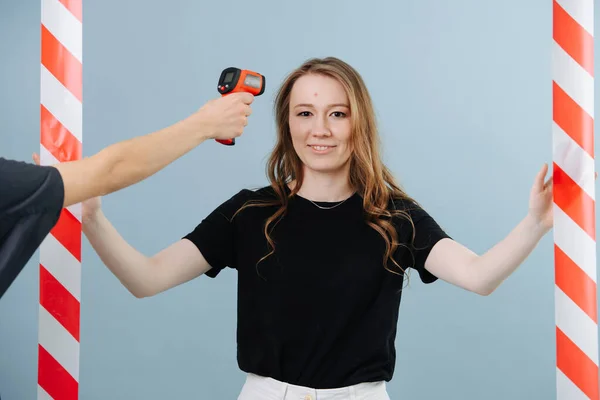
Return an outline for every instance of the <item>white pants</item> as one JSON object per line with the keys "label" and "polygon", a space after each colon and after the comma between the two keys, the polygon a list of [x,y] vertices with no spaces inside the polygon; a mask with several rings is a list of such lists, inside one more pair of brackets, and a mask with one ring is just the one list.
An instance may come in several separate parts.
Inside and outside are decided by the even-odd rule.
{"label": "white pants", "polygon": [[386,389],[386,385],[384,381],[371,383],[362,383],[341,388],[329,389],[316,389],[285,383],[272,378],[264,377],[253,374],[249,374],[237,400],[390,400]]}

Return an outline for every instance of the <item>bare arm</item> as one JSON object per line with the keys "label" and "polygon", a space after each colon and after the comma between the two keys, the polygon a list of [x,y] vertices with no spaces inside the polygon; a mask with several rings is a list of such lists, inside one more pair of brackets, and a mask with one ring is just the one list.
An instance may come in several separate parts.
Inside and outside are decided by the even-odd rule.
{"label": "bare arm", "polygon": [[527,216],[502,240],[481,256],[473,252],[464,246],[450,239],[443,239],[434,246],[425,264],[425,268],[441,279],[450,283],[481,295],[489,295],[507,278],[518,268],[534,249],[547,230],[536,223],[531,217]]}
{"label": "bare arm", "polygon": [[156,173],[206,140],[213,138],[229,139],[240,136],[247,123],[247,118],[251,113],[250,105],[254,97],[248,93],[235,93],[228,96],[210,101],[199,110],[187,118],[173,125],[153,133],[114,144],[86,159],[62,163],[55,165],[61,174],[65,189],[64,207],[95,197],[108,194],[132,185]]}
{"label": "bare arm", "polygon": [[85,219],[83,225],[83,231],[93,247],[103,262],[109,269],[134,296],[139,298],[152,296],[186,282],[207,272],[211,267],[194,244],[184,238],[151,257],[143,255],[125,241],[100,210],[91,218]]}
{"label": "bare arm", "polygon": [[528,213],[506,237],[481,256],[476,254],[464,246],[450,239],[443,239],[436,244],[431,251],[425,263],[425,268],[441,279],[470,291],[483,295],[489,295],[507,278],[515,271],[530,254],[544,235],[552,228],[553,223],[552,180],[544,181],[548,168],[545,164],[537,175],[531,190]]}
{"label": "bare arm", "polygon": [[65,162],[53,166],[59,170],[63,180],[65,190],[64,207],[72,205],[93,197],[106,195],[132,185],[154,174],[204,141],[201,132],[187,132],[185,125],[181,123],[150,134],[114,144],[87,158],[81,160]]}

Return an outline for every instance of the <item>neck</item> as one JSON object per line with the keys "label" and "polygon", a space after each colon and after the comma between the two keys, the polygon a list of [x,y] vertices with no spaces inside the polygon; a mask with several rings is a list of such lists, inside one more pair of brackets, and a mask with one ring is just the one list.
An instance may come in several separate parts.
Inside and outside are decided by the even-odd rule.
{"label": "neck", "polygon": [[[298,192],[299,195],[312,201],[331,202],[335,202],[345,200],[353,194],[354,190],[349,186],[348,172],[330,174],[316,173],[305,168],[302,184]],[[292,182],[292,189],[297,182]]]}

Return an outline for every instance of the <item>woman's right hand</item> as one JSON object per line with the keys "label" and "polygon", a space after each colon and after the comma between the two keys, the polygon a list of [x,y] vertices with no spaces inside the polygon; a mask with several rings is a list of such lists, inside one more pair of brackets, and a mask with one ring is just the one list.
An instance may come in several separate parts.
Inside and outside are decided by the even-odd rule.
{"label": "woman's right hand", "polygon": [[[91,221],[99,215],[101,211],[101,197],[95,197],[90,199],[89,199],[82,202],[82,222]],[[39,154],[35,153],[31,156],[33,160],[36,165],[40,165],[40,158]]]}

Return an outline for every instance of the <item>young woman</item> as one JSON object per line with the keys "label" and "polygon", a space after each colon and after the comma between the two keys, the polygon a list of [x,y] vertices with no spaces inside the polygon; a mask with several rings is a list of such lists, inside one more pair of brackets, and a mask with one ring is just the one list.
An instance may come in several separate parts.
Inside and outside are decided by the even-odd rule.
{"label": "young woman", "polygon": [[310,59],[286,78],[276,98],[277,142],[268,163],[269,186],[255,191],[244,189],[218,207],[182,239],[152,257],[143,256],[124,241],[101,212],[98,199],[85,204],[84,232],[105,264],[136,297],[151,296],[204,274],[215,278],[226,266],[238,270],[238,364],[249,375],[239,399],[388,399],[385,382],[391,380],[395,364],[394,340],[405,272],[409,267],[417,271],[422,281],[429,284],[439,278],[477,294],[488,295],[517,268],[552,225],[552,198],[550,182],[543,182],[548,168],[544,165],[533,184],[528,214],[506,238],[481,257],[450,238],[426,211],[400,189],[380,158],[377,129],[371,99],[359,73],[338,58]]}

